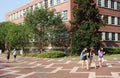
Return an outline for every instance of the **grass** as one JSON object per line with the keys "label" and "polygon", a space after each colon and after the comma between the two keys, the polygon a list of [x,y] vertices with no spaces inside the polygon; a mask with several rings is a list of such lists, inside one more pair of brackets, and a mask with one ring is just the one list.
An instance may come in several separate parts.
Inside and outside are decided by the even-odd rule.
{"label": "grass", "polygon": [[104,55],[104,58],[120,58],[120,54],[112,54],[110,55]]}
{"label": "grass", "polygon": [[[110,55],[104,55],[104,58],[120,58],[120,54],[112,54]],[[80,56],[73,56],[75,55],[66,57],[67,58],[80,58]],[[95,57],[96,58],[98,58],[97,54]]]}

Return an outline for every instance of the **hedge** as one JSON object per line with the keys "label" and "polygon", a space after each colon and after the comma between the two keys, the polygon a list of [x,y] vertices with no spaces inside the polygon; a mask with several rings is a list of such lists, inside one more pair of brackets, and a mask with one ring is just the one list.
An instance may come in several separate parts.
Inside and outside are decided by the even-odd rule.
{"label": "hedge", "polygon": [[120,48],[104,48],[105,53],[108,54],[120,54]]}
{"label": "hedge", "polygon": [[49,51],[51,52],[46,52],[39,54],[41,53],[29,53],[25,56],[35,57],[42,58],[56,58],[65,57],[66,56],[65,52],[59,51]]}

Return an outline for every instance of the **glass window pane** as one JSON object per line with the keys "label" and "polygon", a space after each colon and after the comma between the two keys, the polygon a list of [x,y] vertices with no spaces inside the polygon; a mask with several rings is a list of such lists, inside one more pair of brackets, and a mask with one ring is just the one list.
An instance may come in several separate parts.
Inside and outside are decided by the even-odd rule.
{"label": "glass window pane", "polygon": [[108,0],[105,0],[104,4],[105,2],[105,7],[108,7]]}
{"label": "glass window pane", "polygon": [[112,40],[115,40],[115,33],[112,33]]}

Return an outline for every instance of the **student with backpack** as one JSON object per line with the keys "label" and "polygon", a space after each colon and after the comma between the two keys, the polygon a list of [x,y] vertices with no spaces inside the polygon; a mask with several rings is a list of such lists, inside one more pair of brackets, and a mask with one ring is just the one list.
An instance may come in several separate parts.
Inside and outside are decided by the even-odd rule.
{"label": "student with backpack", "polygon": [[88,62],[88,57],[87,48],[84,48],[81,53],[82,64],[82,68],[84,68],[84,62],[86,65],[86,69],[89,69]]}

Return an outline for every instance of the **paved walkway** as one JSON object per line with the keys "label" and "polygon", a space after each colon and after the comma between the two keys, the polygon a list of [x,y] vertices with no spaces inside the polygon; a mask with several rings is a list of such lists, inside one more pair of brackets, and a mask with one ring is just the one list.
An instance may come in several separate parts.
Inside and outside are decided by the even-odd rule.
{"label": "paved walkway", "polygon": [[[82,69],[81,66],[81,60],[78,58],[70,58],[72,59],[64,58],[55,59],[43,58],[39,58],[21,57],[17,57],[17,62],[14,63],[12,58],[11,57],[10,63],[6,63],[6,59],[5,56],[1,55],[0,56],[0,78],[120,78],[120,58],[106,59],[103,65],[103,67],[95,69],[96,68],[91,68],[91,70]],[[92,66],[94,66],[93,63]]]}

